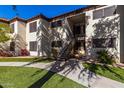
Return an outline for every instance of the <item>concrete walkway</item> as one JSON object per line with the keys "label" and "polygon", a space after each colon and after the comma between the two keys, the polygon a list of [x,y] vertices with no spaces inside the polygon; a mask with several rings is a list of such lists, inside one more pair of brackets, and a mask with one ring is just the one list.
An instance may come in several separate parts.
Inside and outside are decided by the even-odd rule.
{"label": "concrete walkway", "polygon": [[[122,83],[112,80],[108,78],[103,77],[98,75],[96,75],[93,73],[89,71],[85,70],[81,64],[80,62],[75,68],[70,68],[69,66],[65,68],[61,71],[60,71],[57,73],[68,78],[78,83],[88,87],[99,88],[124,88],[124,83]],[[27,67],[33,67],[42,69],[51,70],[52,70],[51,67],[52,67],[54,63],[38,63],[22,62],[0,62],[0,66],[12,66]]]}

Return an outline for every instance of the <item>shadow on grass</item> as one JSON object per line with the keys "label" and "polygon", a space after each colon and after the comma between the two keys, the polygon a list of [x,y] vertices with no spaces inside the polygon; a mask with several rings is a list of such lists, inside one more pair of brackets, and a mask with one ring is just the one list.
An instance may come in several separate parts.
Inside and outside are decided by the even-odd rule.
{"label": "shadow on grass", "polygon": [[40,79],[30,86],[29,88],[38,88],[42,87],[53,75],[57,72],[48,71],[47,74],[46,74]]}
{"label": "shadow on grass", "polygon": [[34,74],[31,75],[32,77],[36,75],[41,73],[42,71],[43,73],[43,69],[39,69],[41,70],[37,70]]}
{"label": "shadow on grass", "polygon": [[[39,88],[43,86],[51,77],[52,79],[52,76],[63,69],[64,68],[60,67],[60,63],[61,62],[57,61],[52,65],[51,66],[51,67],[49,71],[41,78],[29,87],[30,88]],[[40,71],[39,71],[34,74],[34,75],[38,74]],[[42,70],[41,69],[41,71],[42,71]]]}
{"label": "shadow on grass", "polygon": [[[64,82],[63,81],[67,75],[73,71],[76,71],[74,70],[79,69],[80,72],[78,78],[82,78],[83,80],[82,74],[84,75],[88,75],[87,77],[88,83],[88,87],[91,87],[91,80],[92,78],[96,78],[97,76],[97,74],[103,75],[104,77],[104,72],[107,72],[105,71],[110,72],[106,74],[112,73],[110,74],[112,74],[118,78],[122,80],[124,80],[124,78],[115,71],[117,70],[113,70],[112,67],[110,67],[106,65],[101,65],[91,62],[93,63],[84,63],[84,65],[85,65],[83,69],[82,70],[79,64],[79,61],[76,59],[70,59],[66,61],[55,61],[55,63],[51,64],[49,68],[48,66],[49,70],[43,77],[42,77],[30,86],[28,87],[31,88],[39,88],[43,86],[46,82],[56,74],[60,72],[62,72],[62,75],[63,73],[65,77],[63,77],[60,81],[60,82]],[[32,76],[36,75],[44,70],[38,70],[40,71],[36,71]]]}
{"label": "shadow on grass", "polygon": [[[108,66],[104,66],[103,69],[104,71],[107,70],[112,73],[117,77],[122,80],[124,80],[124,77],[123,77],[115,71],[113,70],[112,69],[112,68]],[[101,66],[101,68],[102,68],[102,67]],[[121,69],[121,68],[120,67],[120,69]]]}
{"label": "shadow on grass", "polygon": [[83,78],[80,76],[84,75],[82,76],[88,75],[87,78],[88,83],[88,87],[91,87],[90,80],[93,78],[97,77],[97,73],[96,73],[98,69],[96,65],[94,64],[96,63],[90,63],[89,65],[85,63],[85,66],[84,67],[80,72],[78,76],[79,79]]}
{"label": "shadow on grass", "polygon": [[30,64],[41,63],[39,62],[43,63],[41,62],[45,63],[49,63],[55,61],[51,58],[46,58],[38,57],[40,58],[35,58],[29,63],[22,66],[32,65]]}
{"label": "shadow on grass", "polygon": [[[82,73],[84,75],[83,73],[88,73],[88,87],[92,86],[90,85],[90,81],[93,77],[94,78],[95,75],[97,78],[97,74],[107,77],[112,79],[115,78],[117,78],[121,80],[121,81],[124,80],[124,76],[123,78],[120,74],[118,74],[116,70],[113,70],[114,67],[111,67],[107,65],[98,64],[94,63],[84,63],[84,65],[83,63],[84,69],[82,69],[78,77],[81,78]],[[113,74],[113,77],[111,76],[109,76],[109,74]],[[105,73],[108,72],[107,74]]]}
{"label": "shadow on grass", "polygon": [[40,58],[35,58],[31,61],[34,62],[43,62],[43,61],[47,62],[48,61],[49,62],[54,60],[51,58],[42,58],[38,57]]}
{"label": "shadow on grass", "polygon": [[[59,72],[64,71],[63,74],[67,75],[68,74],[73,70],[76,70],[77,67],[80,68],[78,64],[79,62],[75,59],[71,60],[65,61],[57,61],[53,64],[51,66],[49,71],[41,78],[33,84],[30,86],[28,87],[31,88],[39,88],[43,86],[46,82],[56,74]],[[40,71],[39,71],[34,74],[34,75],[38,74]],[[69,69],[65,70],[63,70],[67,67]],[[63,81],[65,77],[60,81],[62,82]]]}
{"label": "shadow on grass", "polygon": [[0,84],[0,88],[4,88],[1,86]]}

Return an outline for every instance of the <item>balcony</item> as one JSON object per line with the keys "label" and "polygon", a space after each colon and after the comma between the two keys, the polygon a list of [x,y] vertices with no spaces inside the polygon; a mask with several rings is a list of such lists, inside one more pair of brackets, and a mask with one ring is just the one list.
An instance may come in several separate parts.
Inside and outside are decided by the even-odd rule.
{"label": "balcony", "polygon": [[80,33],[82,34],[74,34],[74,37],[85,37],[85,33]]}

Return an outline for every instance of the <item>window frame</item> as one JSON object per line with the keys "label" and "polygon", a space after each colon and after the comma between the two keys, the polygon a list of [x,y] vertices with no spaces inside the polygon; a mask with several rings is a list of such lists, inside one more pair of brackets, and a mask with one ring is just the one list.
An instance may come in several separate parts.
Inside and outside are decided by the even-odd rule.
{"label": "window frame", "polygon": [[61,19],[53,22],[51,22],[51,28],[61,27],[62,25],[62,20]]}
{"label": "window frame", "polygon": [[[29,50],[32,51],[37,51],[37,41],[30,41],[29,44]],[[31,45],[31,43],[32,43],[32,44]],[[32,45],[34,46],[31,46]]]}
{"label": "window frame", "polygon": [[[99,10],[95,10],[93,11],[93,20],[94,20],[104,17],[104,12],[103,11],[105,10],[101,9],[97,9]],[[102,15],[101,16],[96,18],[97,17],[94,17],[95,16],[94,13],[97,13],[97,11],[101,11]]]}
{"label": "window frame", "polygon": [[[92,46],[93,48],[115,48],[116,47],[116,38],[94,38],[94,39],[92,39]],[[104,44],[106,42],[106,40],[110,40],[108,42],[111,42],[107,44]],[[97,42],[97,44],[94,43],[94,40],[98,40],[96,41]],[[102,44],[98,44],[98,42]],[[102,46],[104,44],[104,45],[106,45],[106,46]],[[97,46],[100,45],[100,46]],[[102,41],[103,40],[103,41]],[[100,41],[100,42],[99,41]],[[103,44],[102,43],[103,43]]]}
{"label": "window frame", "polygon": [[[93,20],[100,19],[98,18],[103,18],[115,15],[113,10],[113,14],[105,16],[105,10],[110,8],[114,8],[114,10],[116,10],[115,5],[114,6],[104,7],[106,8],[98,9],[93,11],[93,15],[91,16],[93,16]],[[94,13],[98,11],[102,10],[100,11],[102,11],[102,16],[97,18],[94,18]]]}
{"label": "window frame", "polygon": [[[37,21],[36,21],[29,23],[29,32],[32,33],[37,31]],[[35,24],[35,25],[34,26],[34,24]]]}
{"label": "window frame", "polygon": [[[108,17],[114,15],[114,11],[113,10],[115,10],[115,7],[116,6],[112,6],[104,8],[104,17]],[[112,11],[112,14],[105,15],[105,10],[110,9],[112,8],[114,8],[114,9],[112,9],[111,13]]]}
{"label": "window frame", "polygon": [[13,24],[10,24],[11,32],[9,33],[14,33],[15,31],[15,23],[11,23]]}
{"label": "window frame", "polygon": [[15,42],[13,41],[11,42],[10,43],[10,51],[15,51]]}

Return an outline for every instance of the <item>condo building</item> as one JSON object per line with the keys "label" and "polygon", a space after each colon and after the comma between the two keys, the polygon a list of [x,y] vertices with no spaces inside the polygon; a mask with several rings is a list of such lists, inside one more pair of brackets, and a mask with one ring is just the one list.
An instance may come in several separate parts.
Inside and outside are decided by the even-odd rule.
{"label": "condo building", "polygon": [[120,52],[120,15],[117,10],[118,6],[114,5],[92,5],[84,8],[78,9],[71,12],[56,16],[52,18],[48,18],[45,16],[41,14],[38,15],[33,17],[26,20],[18,17],[16,17],[10,20],[2,19],[1,17],[0,22],[6,23],[10,25],[13,31],[11,32],[13,39],[7,42],[6,48],[11,51],[15,51],[18,55],[20,49],[26,49],[30,52],[30,56],[52,56],[52,49],[53,47],[57,47],[59,49],[60,53],[59,55],[64,58],[68,56],[70,52],[78,51],[79,50],[83,50],[84,56],[90,56],[95,57],[96,55],[97,57],[96,52],[103,50],[108,50],[110,54],[111,54],[115,57],[116,61],[120,62],[121,56],[120,54],[124,54]]}

